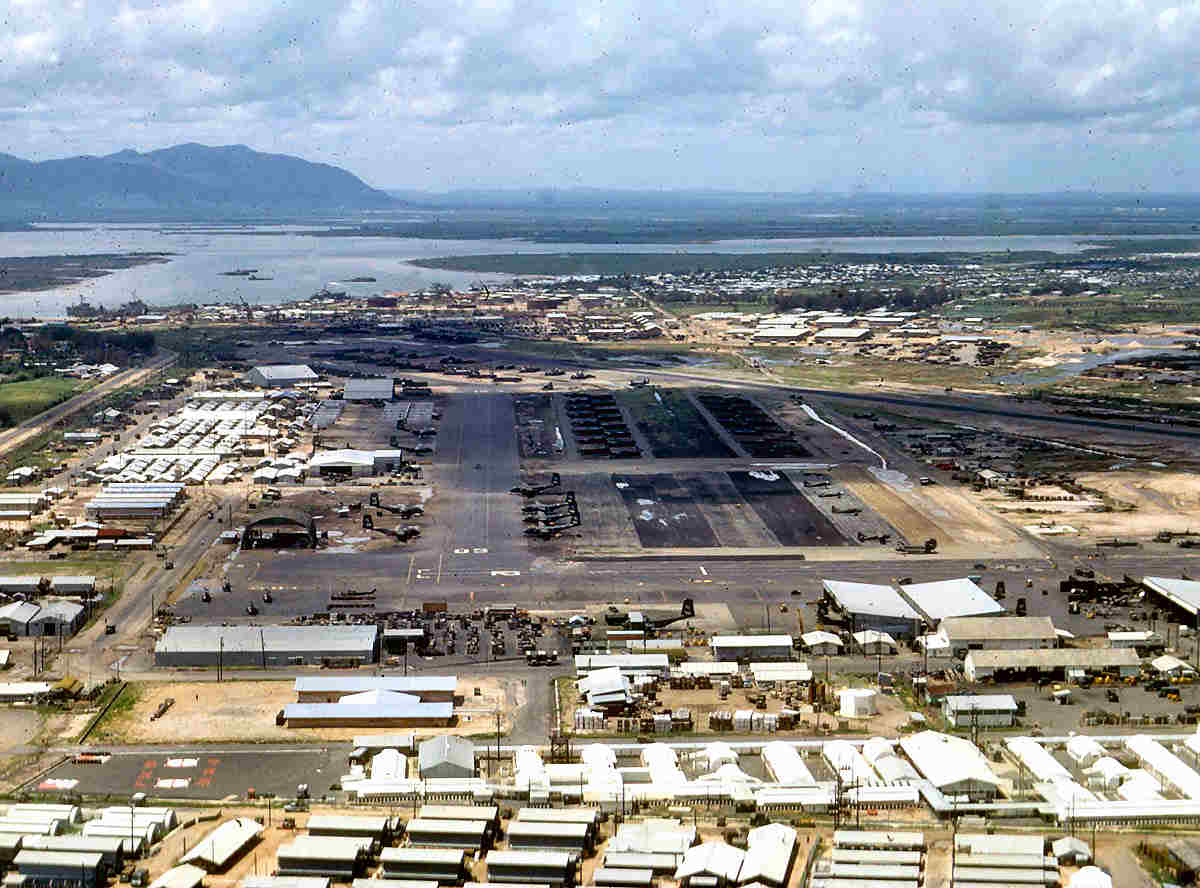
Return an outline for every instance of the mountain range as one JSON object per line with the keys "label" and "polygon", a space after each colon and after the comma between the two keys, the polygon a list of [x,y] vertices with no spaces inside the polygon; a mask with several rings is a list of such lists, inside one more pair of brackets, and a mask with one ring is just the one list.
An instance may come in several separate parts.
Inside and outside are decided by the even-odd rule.
{"label": "mountain range", "polygon": [[306,214],[315,211],[390,209],[402,205],[396,198],[369,186],[346,170],[288,155],[260,153],[242,145],[216,147],[191,143],[143,153],[128,149],[106,156],[81,156],[35,162],[0,153],[0,219],[60,219],[127,216],[256,215]]}

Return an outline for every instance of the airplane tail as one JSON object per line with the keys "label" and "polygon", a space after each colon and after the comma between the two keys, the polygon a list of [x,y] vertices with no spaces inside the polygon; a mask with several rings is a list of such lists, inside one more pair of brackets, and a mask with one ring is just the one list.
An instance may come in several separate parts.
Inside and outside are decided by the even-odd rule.
{"label": "airplane tail", "polygon": [[694,603],[693,598],[687,598],[683,601],[681,613],[681,618],[690,618],[695,616]]}

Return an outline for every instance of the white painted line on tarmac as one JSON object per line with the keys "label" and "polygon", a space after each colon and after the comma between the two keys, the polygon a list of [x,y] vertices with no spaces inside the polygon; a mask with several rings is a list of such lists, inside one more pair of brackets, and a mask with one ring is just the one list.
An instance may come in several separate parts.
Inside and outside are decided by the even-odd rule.
{"label": "white painted line on tarmac", "polygon": [[501,576],[509,577],[520,576],[522,571],[517,570],[491,570],[490,575],[494,577]]}

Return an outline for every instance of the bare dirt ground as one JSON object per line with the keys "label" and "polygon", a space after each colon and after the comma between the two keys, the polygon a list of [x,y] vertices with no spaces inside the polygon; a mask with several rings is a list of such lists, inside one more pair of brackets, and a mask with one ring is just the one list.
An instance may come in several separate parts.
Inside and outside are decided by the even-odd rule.
{"label": "bare dirt ground", "polygon": [[855,465],[841,465],[830,473],[858,498],[879,514],[910,541],[922,541],[931,537],[945,540],[946,534],[939,526],[904,500],[894,491],[871,476],[863,467]]}
{"label": "bare dirt ground", "polygon": [[1153,535],[1161,530],[1181,531],[1190,530],[1200,531],[1200,476],[1192,473],[1115,471],[1080,475],[1077,479],[1083,486],[1100,490],[1115,503],[1134,507],[1131,511],[1118,511],[1072,516],[1071,523],[1082,531],[1098,537],[1127,536],[1140,537]]}
{"label": "bare dirt ground", "polygon": [[[371,727],[364,725],[351,728],[289,728],[275,725],[275,716],[285,705],[296,701],[292,681],[255,681],[152,683],[142,684],[136,702],[97,729],[100,736],[129,743],[161,743],[349,740]],[[415,729],[418,735],[449,734],[468,735],[494,730],[495,712],[511,713],[525,703],[525,691],[520,682],[484,677],[460,679],[457,692],[465,702],[454,710],[459,719],[455,727]],[[163,717],[152,722],[150,717],[168,697],[176,701]],[[511,730],[511,715],[504,715],[501,730]]]}
{"label": "bare dirt ground", "polygon": [[1033,551],[1033,547],[1010,524],[983,508],[961,491],[940,485],[925,487],[914,484],[911,490],[900,490],[883,483],[862,467],[842,464],[831,473],[849,490],[894,527],[911,543],[919,543],[931,538],[938,540],[938,552],[973,557],[985,551],[1001,551],[1012,553],[1019,549]]}

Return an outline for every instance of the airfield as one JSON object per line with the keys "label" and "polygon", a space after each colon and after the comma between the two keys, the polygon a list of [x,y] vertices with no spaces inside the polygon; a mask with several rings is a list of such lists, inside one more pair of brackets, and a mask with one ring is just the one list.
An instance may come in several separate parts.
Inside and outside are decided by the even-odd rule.
{"label": "airfield", "polygon": [[[171,599],[176,616],[201,622],[280,622],[328,610],[332,592],[374,589],[378,612],[410,610],[430,601],[445,601],[453,611],[504,602],[552,610],[612,602],[671,611],[686,596],[720,605],[713,628],[731,631],[811,628],[823,578],[888,583],[910,576],[919,581],[978,574],[987,588],[1002,580],[1010,590],[1031,584],[1027,609],[1075,632],[1093,629],[1057,593],[1057,582],[1076,565],[1091,564],[1102,575],[1187,572],[1188,553],[1170,548],[1098,549],[1092,541],[1031,534],[1024,516],[1007,516],[878,432],[860,414],[867,402],[832,393],[807,393],[746,379],[714,377],[675,368],[589,369],[588,379],[545,376],[543,370],[572,363],[544,359],[517,384],[427,373],[438,432],[419,461],[421,478],[401,484],[359,478],[322,489],[284,489],[284,504],[295,503],[320,516],[330,544],[318,549],[215,551]],[[391,412],[365,404],[347,404],[336,422],[321,432],[321,447],[386,447],[395,434]],[[360,512],[338,517],[337,505],[365,503],[373,491],[386,506],[423,505],[420,537],[402,545],[362,530]],[[582,395],[604,400],[615,436],[634,445],[620,457],[584,452],[570,408]],[[1093,437],[1098,429],[1046,411],[1005,405],[995,424],[1066,440]],[[560,503],[568,491],[576,498],[581,524],[548,541],[529,537],[523,506]],[[1167,430],[1148,427],[1120,432],[1128,446],[1165,452],[1189,444]],[[953,415],[966,395],[920,398],[930,416]],[[461,347],[453,352],[472,361],[529,360],[490,349]],[[509,492],[519,485],[547,483],[557,472],[561,485],[529,499]],[[930,538],[938,543],[930,554],[901,554],[897,543],[921,544]],[[244,608],[266,592],[274,599],[250,619]],[[379,527],[399,520],[363,504]],[[975,421],[984,426],[991,402],[977,399]],[[346,374],[380,372],[371,363],[347,364]],[[269,358],[294,361],[308,356],[291,348]],[[731,418],[731,407],[755,419],[740,425]],[[750,425],[770,434],[747,435]]]}

